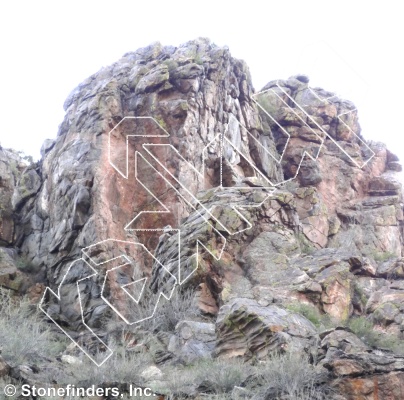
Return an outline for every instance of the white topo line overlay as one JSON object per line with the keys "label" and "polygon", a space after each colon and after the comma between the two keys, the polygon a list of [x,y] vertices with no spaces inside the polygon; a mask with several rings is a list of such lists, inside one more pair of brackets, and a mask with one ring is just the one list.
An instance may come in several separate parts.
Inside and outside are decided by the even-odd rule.
{"label": "white topo line overlay", "polygon": [[[297,108],[290,107],[288,103],[272,88],[266,90],[255,94],[252,97],[253,100],[264,113],[280,128],[287,138],[283,151],[279,160],[269,152],[273,159],[279,164],[282,160],[290,140],[290,135],[282,126],[256,98],[261,95],[269,92],[277,97],[284,105],[286,109],[294,114],[320,141],[320,146],[315,157],[314,157],[306,151],[303,152],[302,157],[299,163],[296,174],[292,179],[295,179],[299,172],[303,161],[306,155],[315,162],[318,159],[326,137],[332,141],[350,160],[353,163],[359,168],[365,167],[370,160],[375,156],[375,153],[361,137],[355,133],[352,129],[341,117],[357,111],[356,109],[337,115],[338,120],[346,126],[347,128],[355,137],[359,141],[370,151],[371,156],[361,164],[356,161],[337,141],[333,139],[313,117],[304,110],[303,106],[297,103],[284,89],[277,80],[276,86],[295,106]],[[318,128],[323,135],[323,137],[319,136],[317,132],[296,112],[296,109],[300,110],[308,120]],[[320,98],[310,86],[309,89],[320,101],[332,105],[328,100],[336,96],[331,96],[328,98]],[[285,181],[279,183],[285,183]]]}

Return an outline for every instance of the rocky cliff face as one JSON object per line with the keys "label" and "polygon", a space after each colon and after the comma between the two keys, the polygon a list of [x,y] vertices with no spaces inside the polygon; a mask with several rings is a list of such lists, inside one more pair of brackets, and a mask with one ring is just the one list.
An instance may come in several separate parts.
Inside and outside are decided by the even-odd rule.
{"label": "rocky cliff face", "polygon": [[[267,359],[272,353],[292,349],[311,355],[318,368],[327,372],[328,379],[346,399],[399,399],[404,383],[402,358],[389,351],[373,349],[345,326],[356,317],[366,318],[378,330],[400,340],[404,326],[403,213],[402,190],[396,175],[402,169],[396,156],[380,143],[367,142],[360,132],[355,105],[321,89],[310,87],[306,75],[268,83],[260,92],[254,92],[247,64],[233,58],[227,48],[220,48],[202,38],[176,48],[156,44],[125,55],[121,60],[91,76],[71,93],[65,103],[66,115],[55,140],[44,142],[41,162],[16,171],[10,152],[0,150],[0,246],[12,265],[12,247],[35,274],[29,292],[36,299],[47,285],[54,291],[60,288],[61,300],[47,293],[47,309],[53,318],[76,332],[82,329],[80,305],[87,324],[102,336],[105,318],[121,318],[130,323],[140,320],[122,291],[122,286],[132,287],[131,295],[141,292],[135,283],[145,276],[148,297],[190,287],[202,313],[216,322],[215,332],[202,334],[207,351],[221,358],[241,357],[246,361]],[[180,328],[163,353],[182,353]],[[333,321],[334,328],[314,326],[307,310],[319,320]],[[3,257],[0,261],[3,287],[11,278]],[[79,280],[87,277],[89,264],[98,271],[98,276],[78,284]],[[125,266],[110,263],[124,254]],[[70,266],[83,256],[88,263]]]}

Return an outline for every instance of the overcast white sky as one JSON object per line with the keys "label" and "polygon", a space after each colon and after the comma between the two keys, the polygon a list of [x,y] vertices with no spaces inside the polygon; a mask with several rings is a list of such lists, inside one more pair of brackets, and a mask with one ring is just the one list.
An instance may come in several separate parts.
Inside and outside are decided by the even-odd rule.
{"label": "overcast white sky", "polygon": [[38,158],[41,145],[45,138],[54,138],[64,115],[62,105],[69,92],[88,76],[119,59],[125,52],[132,51],[156,41],[169,45],[177,45],[200,36],[210,37],[217,45],[228,45],[234,57],[245,59],[250,67],[254,85],[257,91],[270,80],[288,77],[297,73],[305,73],[310,76],[312,84],[336,91],[357,104],[364,138],[383,141],[404,160],[403,127],[401,123],[404,66],[403,51],[404,27],[400,2],[387,0],[382,2],[368,1],[253,1],[244,2],[211,0],[197,1],[74,1],[36,1],[2,2],[0,6],[1,61],[0,66],[2,94],[0,98],[1,121],[0,130],[0,143],[5,147],[12,147]]}

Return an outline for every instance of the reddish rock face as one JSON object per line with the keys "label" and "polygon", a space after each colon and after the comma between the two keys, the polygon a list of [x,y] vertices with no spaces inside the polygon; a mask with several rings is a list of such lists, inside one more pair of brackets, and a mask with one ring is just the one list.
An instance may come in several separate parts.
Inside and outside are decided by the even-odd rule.
{"label": "reddish rock face", "polygon": [[366,400],[399,399],[402,395],[404,388],[404,374],[401,372],[388,373],[390,374],[377,375],[367,378],[353,378],[344,380],[339,384],[339,388],[345,395],[348,400]]}

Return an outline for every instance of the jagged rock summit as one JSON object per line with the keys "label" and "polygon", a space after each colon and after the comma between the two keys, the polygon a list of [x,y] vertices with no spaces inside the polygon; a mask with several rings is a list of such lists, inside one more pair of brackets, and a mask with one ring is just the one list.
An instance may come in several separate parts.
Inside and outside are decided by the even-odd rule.
{"label": "jagged rock summit", "polygon": [[[139,316],[121,290],[127,284],[133,297],[146,293],[151,300],[160,293],[170,294],[174,290],[192,290],[192,300],[207,321],[181,321],[169,338],[159,335],[156,364],[180,359],[186,363],[203,357],[241,358],[247,363],[266,360],[273,354],[290,350],[306,354],[331,387],[337,399],[399,399],[404,388],[403,358],[379,341],[369,343],[352,328],[355,321],[364,321],[399,345],[404,328],[403,211],[402,188],[396,175],[402,170],[398,158],[381,143],[368,142],[360,130],[357,110],[352,103],[322,89],[310,87],[309,77],[302,75],[269,82],[261,91],[255,91],[247,64],[232,57],[229,49],[216,46],[207,39],[198,39],[177,47],[155,44],[124,55],[121,60],[86,79],[67,98],[64,106],[66,113],[56,139],[44,142],[41,161],[26,167],[8,150],[0,149],[0,284],[11,291],[27,292],[37,303],[46,286],[61,293],[60,300],[47,293],[47,312],[76,337],[92,336],[83,324],[78,289],[86,324],[108,342],[105,319],[132,322]],[[88,275],[88,262],[99,270],[96,278],[76,283]],[[124,255],[126,264],[119,268],[110,261]],[[146,277],[145,291],[134,284]]]}

